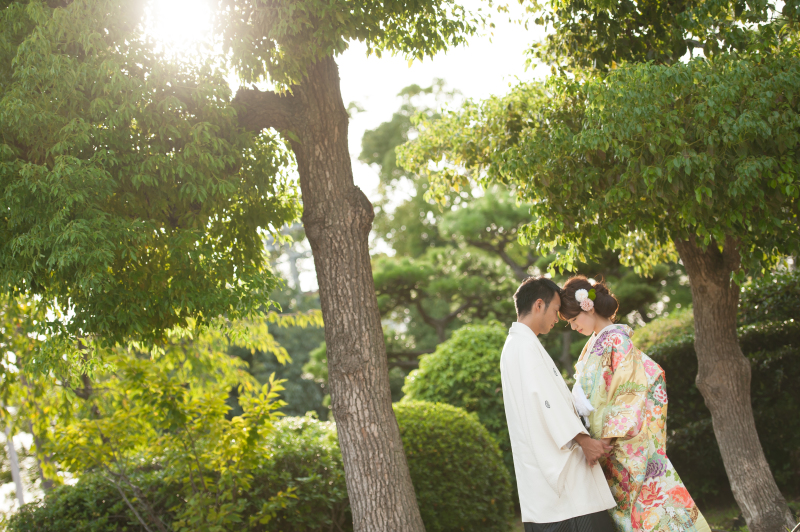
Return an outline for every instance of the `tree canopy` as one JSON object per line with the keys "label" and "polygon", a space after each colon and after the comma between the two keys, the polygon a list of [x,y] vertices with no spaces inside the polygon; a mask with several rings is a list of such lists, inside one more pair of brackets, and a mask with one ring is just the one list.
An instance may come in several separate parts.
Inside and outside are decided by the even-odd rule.
{"label": "tree canopy", "polygon": [[190,318],[204,323],[218,315],[247,316],[267,303],[276,281],[265,260],[262,241],[266,231],[275,231],[298,216],[298,197],[284,170],[292,161],[282,142],[268,134],[254,135],[241,130],[223,71],[206,64],[189,64],[166,60],[143,35],[141,4],[80,1],[57,7],[41,3],[13,2],[2,10],[1,64],[5,71],[0,102],[2,133],[0,149],[0,208],[5,214],[0,231],[0,279],[6,292],[39,296],[72,316],[62,318],[53,332],[120,342],[129,336],[158,341],[170,327],[184,326]]}
{"label": "tree canopy", "polygon": [[546,28],[547,34],[541,42],[535,43],[530,51],[533,59],[584,75],[588,72],[600,73],[605,72],[624,62],[653,62],[657,64],[672,64],[686,57],[706,57],[729,52],[746,52],[756,49],[769,50],[776,37],[785,32],[798,20],[797,2],[711,0],[707,1],[685,0],[654,1],[612,0],[568,0],[545,2],[536,22]]}
{"label": "tree canopy", "polygon": [[[379,255],[372,260],[381,313],[389,329],[398,325],[409,354],[431,350],[462,324],[491,319],[505,320],[515,314],[511,298],[517,283],[529,275],[547,270],[555,257],[546,250],[536,250],[535,242],[519,242],[520,231],[532,220],[529,203],[519,202],[512,191],[493,185],[484,188],[472,181],[458,191],[441,189],[447,198],[438,205],[425,194],[429,184],[426,178],[396,165],[396,148],[417,133],[411,117],[424,117],[426,122],[438,119],[442,115],[428,107],[425,98],[432,94],[439,105],[455,102],[455,94],[444,90],[444,80],[439,80],[430,87],[409,86],[401,91],[402,105],[389,121],[364,134],[360,159],[374,166],[380,177],[383,194],[393,191],[395,199],[403,193],[409,196],[390,210],[384,205],[376,217],[375,234],[394,250],[393,256]],[[620,316],[633,322],[648,321],[660,313],[689,302],[690,298],[678,264],[660,265],[650,278],[646,278],[621,265],[615,253],[605,252],[596,260],[578,264],[579,271],[590,276],[601,275],[610,282],[621,303]],[[558,343],[566,340],[557,335],[543,339],[551,349],[562,350]],[[564,356],[564,367],[571,365],[569,349]]]}
{"label": "tree canopy", "polygon": [[404,164],[428,176],[437,185],[462,184],[471,178],[487,183],[515,184],[520,199],[532,202],[533,223],[525,229],[525,237],[547,249],[565,246],[558,263],[568,265],[608,248],[619,249],[626,260],[645,270],[676,254],[671,240],[697,237],[703,245],[734,239],[747,267],[759,270],[773,266],[782,254],[798,250],[798,118],[799,63],[789,52],[779,56],[745,59],[726,56],[663,67],[647,64],[634,64],[611,71],[605,79],[585,81],[558,78],[518,87],[507,96],[471,103],[437,121],[421,124],[419,138],[400,149]]}

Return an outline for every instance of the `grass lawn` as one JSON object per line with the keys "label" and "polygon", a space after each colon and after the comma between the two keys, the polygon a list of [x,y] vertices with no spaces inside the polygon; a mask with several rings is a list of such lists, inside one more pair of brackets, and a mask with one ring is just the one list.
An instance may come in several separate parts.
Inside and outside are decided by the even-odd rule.
{"label": "grass lawn", "polygon": [[731,503],[715,505],[709,507],[701,506],[700,508],[709,525],[713,531],[742,532],[746,532],[748,529],[744,522],[739,509],[735,502],[729,502]]}

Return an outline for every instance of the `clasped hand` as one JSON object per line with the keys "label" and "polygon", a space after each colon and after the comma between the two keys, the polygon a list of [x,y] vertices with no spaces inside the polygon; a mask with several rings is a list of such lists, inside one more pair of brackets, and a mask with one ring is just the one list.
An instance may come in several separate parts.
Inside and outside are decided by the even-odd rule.
{"label": "clasped hand", "polygon": [[596,440],[585,434],[578,434],[575,438],[575,440],[581,447],[590,466],[594,466],[600,458],[612,450],[613,447],[610,443],[610,439]]}

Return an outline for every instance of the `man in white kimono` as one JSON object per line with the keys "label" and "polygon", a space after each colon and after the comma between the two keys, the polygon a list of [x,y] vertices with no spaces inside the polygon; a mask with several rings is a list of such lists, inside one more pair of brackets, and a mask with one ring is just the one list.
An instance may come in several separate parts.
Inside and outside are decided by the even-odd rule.
{"label": "man in white kimono", "polygon": [[520,500],[522,518],[526,532],[614,532],[614,526],[606,510],[615,507],[615,502],[597,460],[612,447],[591,438],[579,418],[574,406],[571,393],[556,366],[539,341],[538,335],[548,333],[557,322],[560,305],[560,289],[552,280],[543,278],[527,278],[519,287],[514,296],[518,321],[513,323],[501,355],[502,389]]}

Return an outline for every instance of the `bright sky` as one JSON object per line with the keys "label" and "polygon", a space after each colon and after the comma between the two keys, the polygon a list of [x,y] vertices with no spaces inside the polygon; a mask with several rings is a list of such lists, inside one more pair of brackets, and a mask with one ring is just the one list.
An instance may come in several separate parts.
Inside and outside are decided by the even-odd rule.
{"label": "bright sky", "polygon": [[[544,34],[541,27],[530,24],[528,31],[520,24],[508,22],[508,15],[494,14],[495,27],[492,35],[475,36],[468,44],[411,65],[402,57],[367,57],[363,45],[357,43],[337,60],[340,70],[342,94],[345,105],[356,101],[365,111],[354,116],[350,123],[349,138],[355,181],[369,197],[373,197],[378,180],[375,170],[357,161],[363,133],[390,119],[402,102],[397,95],[403,87],[413,84],[429,87],[435,78],[444,78],[449,89],[457,89],[467,98],[482,99],[494,94],[502,95],[518,80],[530,80],[535,76],[542,79],[550,70],[541,66],[534,71],[525,70],[525,52],[533,42],[541,40]],[[521,18],[522,11],[517,5],[511,13],[517,19]]]}

